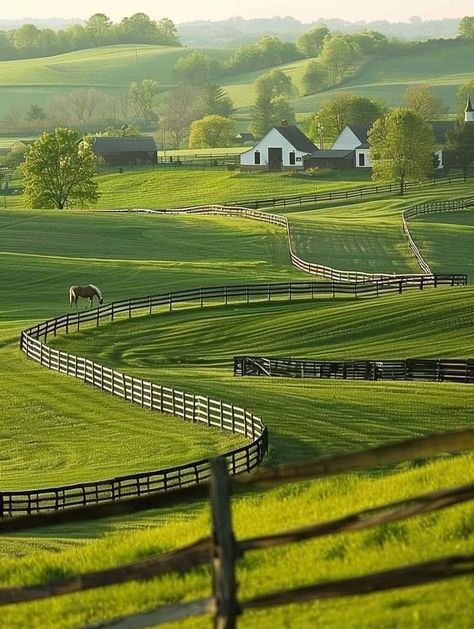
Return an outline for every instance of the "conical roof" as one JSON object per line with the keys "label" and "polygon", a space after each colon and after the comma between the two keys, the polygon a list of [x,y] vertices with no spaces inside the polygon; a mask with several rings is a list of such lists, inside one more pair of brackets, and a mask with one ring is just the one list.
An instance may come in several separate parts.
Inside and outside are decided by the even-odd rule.
{"label": "conical roof", "polygon": [[471,96],[469,94],[468,97],[466,106],[465,111],[466,112],[474,112],[474,108],[471,100]]}

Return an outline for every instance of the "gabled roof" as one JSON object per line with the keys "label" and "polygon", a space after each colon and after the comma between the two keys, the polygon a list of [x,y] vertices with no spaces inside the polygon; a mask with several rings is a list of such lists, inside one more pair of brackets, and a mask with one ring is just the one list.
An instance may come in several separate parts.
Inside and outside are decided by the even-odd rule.
{"label": "gabled roof", "polygon": [[156,144],[154,138],[150,136],[136,137],[129,136],[121,137],[104,137],[96,137],[92,138],[93,142],[92,147],[95,153],[101,153],[147,152],[156,152],[157,150]]}
{"label": "gabled roof", "polygon": [[472,103],[470,93],[468,96],[465,112],[474,112],[474,108]]}
{"label": "gabled roof", "polygon": [[368,132],[371,128],[371,125],[348,125],[348,127],[360,141],[361,145],[368,145]]}
{"label": "gabled roof", "polygon": [[296,150],[307,153],[312,153],[318,148],[313,143],[299,128],[294,125],[290,125],[286,126],[274,127]]}
{"label": "gabled roof", "polygon": [[430,123],[436,140],[439,144],[445,144],[447,141],[446,134],[453,129],[455,125],[455,121],[433,121]]}

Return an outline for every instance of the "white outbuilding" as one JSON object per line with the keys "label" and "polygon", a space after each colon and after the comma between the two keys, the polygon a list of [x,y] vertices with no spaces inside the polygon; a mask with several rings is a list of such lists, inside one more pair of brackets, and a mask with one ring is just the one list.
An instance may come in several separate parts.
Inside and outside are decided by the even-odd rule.
{"label": "white outbuilding", "polygon": [[293,125],[289,125],[283,121],[282,126],[271,129],[256,146],[240,155],[240,166],[242,171],[274,171],[303,169],[304,158],[318,150],[311,140],[297,127]]}

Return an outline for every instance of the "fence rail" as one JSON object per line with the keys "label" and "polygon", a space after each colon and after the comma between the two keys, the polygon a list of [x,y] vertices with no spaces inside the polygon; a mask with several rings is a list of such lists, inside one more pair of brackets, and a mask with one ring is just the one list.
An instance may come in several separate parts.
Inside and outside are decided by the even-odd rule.
{"label": "fence rail", "polygon": [[[216,627],[235,627],[239,615],[246,610],[327,598],[335,598],[425,584],[474,573],[474,555],[460,554],[384,570],[376,573],[313,584],[300,588],[267,593],[244,600],[238,600],[235,572],[237,563],[247,552],[296,543],[329,535],[358,531],[431,513],[474,500],[474,484],[438,490],[370,508],[335,519],[298,528],[240,540],[236,539],[232,523],[232,494],[244,491],[250,486],[260,487],[266,482],[273,486],[280,486],[285,483],[318,478],[407,461],[425,459],[436,454],[466,452],[474,448],[474,429],[418,438],[347,455],[341,455],[300,465],[285,465],[264,470],[244,479],[229,477],[225,458],[211,459],[210,498],[212,521],[212,534],[185,547],[162,554],[140,559],[134,563],[67,577],[49,583],[0,589],[0,606],[60,596],[159,576],[174,572],[180,572],[211,563],[213,576],[213,594],[208,598],[167,606],[93,625],[88,625],[88,629],[101,627],[139,629],[195,616],[213,614]],[[31,521],[36,520],[36,526],[42,526],[44,516],[38,515],[31,518],[18,518],[12,530],[19,531],[30,528]],[[53,523],[60,524],[70,520],[71,512],[53,514]],[[79,509],[79,515],[85,518],[92,507]],[[136,498],[128,502],[131,507],[142,499]],[[201,487],[191,489],[202,495]],[[179,492],[175,492],[176,502],[180,500]],[[0,522],[0,532],[5,526]]]}
{"label": "fence rail", "polygon": [[[353,199],[382,194],[400,194],[400,184],[393,184],[369,186],[319,193],[311,193],[300,195],[291,195],[284,197],[275,197],[255,199],[248,199],[236,201],[231,201],[223,204],[232,207],[245,207],[253,209],[272,207],[274,208],[336,200]],[[474,175],[467,177],[460,175],[453,176],[434,178],[428,182],[406,182],[404,188],[406,192],[417,189],[440,185],[465,182],[467,178],[471,179]]]}
{"label": "fence rail", "polygon": [[[374,273],[342,270],[304,260],[294,251],[289,221],[287,217],[272,213],[255,211],[246,207],[229,207],[225,205],[205,205],[193,207],[172,209],[133,209],[111,210],[107,212],[129,212],[149,214],[194,214],[227,216],[245,218],[279,226],[285,229],[288,243],[290,258],[292,265],[306,273],[322,277],[339,282],[357,282],[369,280],[409,276],[414,274],[402,274]],[[444,201],[433,201],[420,204],[411,207],[402,212],[402,226],[410,248],[424,274],[433,275],[433,272],[421,253],[412,236],[408,227],[408,221],[420,215],[445,211],[453,211],[467,209],[474,206],[474,197]]]}
{"label": "fence rail", "polygon": [[424,359],[414,358],[398,360],[342,360],[337,361],[276,357],[234,356],[234,376],[258,376],[324,379],[379,380],[394,380],[411,381],[416,380],[442,382],[474,383],[474,358],[464,359]]}
{"label": "fence rail", "polygon": [[404,233],[407,238],[410,248],[418,262],[423,272],[429,274],[433,273],[427,261],[425,260],[411,234],[408,225],[409,220],[423,215],[441,212],[457,211],[467,209],[474,207],[474,197],[468,197],[459,199],[443,201],[433,201],[421,203],[404,210],[402,214],[402,224]]}
{"label": "fence rail", "polygon": [[[227,402],[167,387],[111,369],[91,360],[49,347],[46,342],[50,336],[79,330],[85,325],[99,326],[102,321],[110,322],[135,314],[148,315],[160,307],[171,310],[179,304],[186,307],[259,301],[306,299],[315,299],[320,296],[369,297],[431,287],[465,285],[468,279],[463,275],[434,275],[430,276],[407,276],[359,283],[345,282],[300,282],[222,286],[185,290],[118,301],[90,310],[70,313],[40,323],[22,332],[20,344],[22,351],[29,357],[47,368],[71,376],[111,394],[150,410],[175,415],[186,421],[233,432],[249,439],[252,443],[226,453],[225,458],[232,475],[248,472],[260,464],[267,450],[268,440],[267,430],[261,419],[246,409]],[[152,493],[160,493],[201,483],[209,478],[210,471],[208,458],[174,467],[107,479],[102,481],[20,491],[0,491],[0,515],[5,516],[35,513],[119,500]]]}

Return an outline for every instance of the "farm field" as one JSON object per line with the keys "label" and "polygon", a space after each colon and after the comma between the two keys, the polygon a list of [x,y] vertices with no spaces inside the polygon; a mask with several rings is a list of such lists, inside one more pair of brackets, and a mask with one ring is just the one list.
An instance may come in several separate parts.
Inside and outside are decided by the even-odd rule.
{"label": "farm field", "polygon": [[[137,45],[118,45],[82,50],[50,57],[9,61],[0,61],[0,116],[5,115],[12,107],[25,106],[34,103],[44,106],[50,97],[81,87],[93,87],[114,95],[124,94],[132,81],[138,82],[144,79],[153,79],[159,82],[164,90],[176,82],[174,67],[178,59],[190,53],[190,49],[173,47],[139,44]],[[229,55],[228,51],[220,49],[203,49],[217,58],[224,59]]]}
{"label": "farm field", "polygon": [[[78,474],[77,462],[95,478],[103,465],[108,472],[159,456],[173,458],[176,447],[186,460],[209,447],[213,453],[229,445],[210,430],[190,441],[179,420],[148,414],[39,367],[22,357],[16,347],[18,331],[32,321],[64,311],[67,288],[76,281],[93,282],[104,288],[106,300],[208,284],[308,279],[290,267],[282,229],[248,221],[211,217],[97,215],[92,212],[6,211],[0,213],[0,388],[15,434],[4,434],[11,459],[2,461],[2,485],[27,486],[31,470],[18,465],[26,447],[37,484]],[[58,345],[163,383],[242,402],[265,419],[271,433],[270,463],[312,458],[455,427],[472,426],[473,392],[454,384],[274,381],[231,377],[231,355],[244,352],[334,357],[389,357],[403,355],[448,356],[472,354],[474,342],[470,323],[474,300],[472,287],[420,292],[368,301],[341,300],[209,308],[203,312],[178,310],[56,339]],[[334,537],[248,556],[239,571],[240,596],[378,569],[472,549],[474,533],[467,506],[363,533]],[[208,532],[207,507],[195,502],[180,509],[152,512],[129,518],[50,529],[0,539],[0,547],[9,556],[0,566],[0,583],[36,583],[81,571],[115,565],[187,543]],[[386,475],[354,475],[236,498],[235,521],[238,537],[307,524],[438,487],[453,485],[472,474],[472,458],[466,456],[398,467]],[[468,627],[470,623],[465,603],[470,591],[468,578],[380,595],[283,608],[245,615],[245,627],[288,627],[290,621],[309,628],[317,621],[325,626],[384,627],[388,616],[395,626],[427,626]],[[57,599],[54,604],[43,602],[3,609],[5,624],[14,628],[47,626],[64,628],[166,603],[208,595],[210,579],[205,569],[190,574]],[[373,238],[351,229],[353,224],[381,225],[379,262],[392,268],[412,263],[392,231],[399,230],[400,208],[422,198],[423,194],[388,200],[290,213],[292,229],[305,231],[296,250],[302,255],[312,249],[315,260],[325,264],[336,242],[343,240],[348,265],[369,260]],[[470,211],[413,220],[430,249],[429,261],[443,269],[442,259],[454,238],[461,256],[472,266]],[[433,190],[432,197],[468,195],[470,187]],[[45,423],[43,431],[31,437],[32,411]],[[208,627],[209,620],[183,622],[182,627]],[[124,456],[121,442],[133,422],[133,431]],[[25,405],[18,407],[16,391],[26,389]],[[49,439],[51,456],[49,468],[42,457]],[[68,436],[75,435],[76,427],[90,450]],[[60,427],[56,443],[46,427]],[[305,571],[288,570],[304,562]],[[329,230],[331,212],[336,229]],[[304,244],[313,229],[312,244]],[[449,610],[442,604],[449,597]]]}
{"label": "farm field", "polygon": [[[316,177],[288,175],[279,173],[243,173],[221,169],[187,169],[183,167],[174,169],[166,168],[127,170],[123,173],[106,173],[96,176],[101,195],[97,205],[99,209],[122,208],[155,208],[178,207],[259,198],[272,198],[276,196],[302,194],[372,185],[366,173],[332,173],[326,176]],[[7,197],[6,204],[10,207],[20,208],[24,206],[21,194]]]}
{"label": "farm field", "polygon": [[[419,272],[419,267],[407,247],[400,216],[403,209],[428,199],[449,199],[471,196],[474,191],[474,184],[455,184],[434,189],[412,192],[403,198],[391,196],[382,201],[378,199],[363,202],[349,203],[345,202],[335,207],[325,208],[322,203],[319,210],[307,211],[289,210],[287,215],[290,220],[292,239],[297,251],[304,258],[314,262],[325,260],[324,264],[344,269],[371,272],[402,273]],[[463,272],[473,277],[472,241],[473,236],[474,212],[463,212],[434,214],[410,221],[410,229],[416,241],[427,255],[435,272]]]}
{"label": "farm field", "polygon": [[[79,87],[94,87],[113,95],[123,95],[131,82],[146,79],[153,79],[159,82],[163,92],[176,83],[174,68],[178,59],[190,53],[193,49],[140,44],[136,46],[123,44],[67,53],[51,57],[0,62],[0,117],[33,103],[44,106],[51,97]],[[401,104],[406,87],[410,84],[425,84],[431,86],[441,96],[451,112],[457,111],[456,94],[458,86],[472,78],[472,57],[474,44],[467,43],[462,45],[446,46],[427,51],[420,50],[406,55],[369,62],[360,72],[337,89],[348,90],[366,96],[378,96],[392,106]],[[307,97],[303,96],[302,78],[309,60],[305,59],[276,67],[288,74],[293,80],[295,92],[292,104],[297,113],[311,113],[317,110],[321,102],[336,90],[331,90]],[[234,101],[238,113],[242,114],[255,100],[254,81],[267,70],[220,76],[219,80]],[[208,48],[204,51],[223,61],[231,54],[232,50]]]}
{"label": "farm field", "polygon": [[420,84],[428,86],[440,97],[451,112],[458,112],[461,104],[456,101],[458,86],[473,78],[472,63],[471,59],[474,51],[474,42],[426,51],[420,50],[406,55],[370,62],[356,75],[336,89],[297,99],[291,103],[298,112],[310,113],[318,110],[322,101],[332,94],[339,91],[350,91],[366,97],[379,98],[391,106],[402,105],[405,91],[409,85]]}

